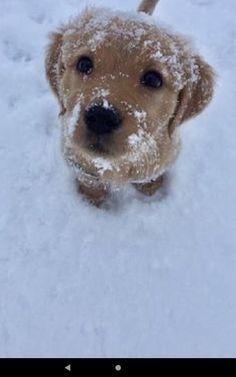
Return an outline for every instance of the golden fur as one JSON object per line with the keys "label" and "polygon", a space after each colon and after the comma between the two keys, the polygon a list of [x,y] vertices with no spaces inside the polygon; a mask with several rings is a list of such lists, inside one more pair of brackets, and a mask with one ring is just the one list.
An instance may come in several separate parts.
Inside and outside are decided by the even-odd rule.
{"label": "golden fur", "polygon": [[[46,59],[46,72],[49,83],[59,102],[62,127],[62,148],[66,160],[73,169],[84,193],[87,186],[87,196],[96,204],[103,200],[111,184],[119,185],[129,183],[136,183],[139,190],[142,186],[142,193],[147,186],[147,194],[153,193],[155,189],[150,191],[150,182],[158,182],[153,187],[159,187],[159,178],[177,158],[179,150],[178,126],[190,118],[200,113],[212,99],[214,76],[210,66],[199,56],[194,53],[184,39],[153,23],[148,16],[115,12],[104,9],[92,8],[83,12],[78,18],[64,26],[51,36]],[[84,119],[84,113],[87,108],[96,103],[115,106],[121,114],[123,123],[121,128],[110,134],[99,136],[87,134]],[[140,78],[146,70],[156,70],[161,73],[164,81],[163,87],[157,90],[141,85]],[[91,75],[85,76],[77,72],[76,65],[80,56],[90,56],[94,63],[94,69]],[[98,188],[96,201],[96,187]],[[93,193],[91,197],[91,186]]]}
{"label": "golden fur", "polygon": [[160,0],[143,0],[140,4],[138,8],[138,12],[143,12],[151,15],[153,12],[155,8],[157,3]]}

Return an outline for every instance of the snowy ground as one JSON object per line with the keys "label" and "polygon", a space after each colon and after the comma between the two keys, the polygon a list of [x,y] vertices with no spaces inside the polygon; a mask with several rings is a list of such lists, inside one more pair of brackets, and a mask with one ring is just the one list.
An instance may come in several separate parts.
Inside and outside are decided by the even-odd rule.
{"label": "snowy ground", "polygon": [[[76,0],[0,0],[1,15],[0,32],[0,109],[1,117],[0,140],[0,169],[1,173],[0,214],[0,357],[115,357],[208,356],[236,356],[236,210],[235,201],[236,173],[235,123],[236,115],[236,22],[236,0],[161,0],[156,16],[175,29],[193,37],[199,50],[215,68],[219,75],[215,100],[201,116],[182,127],[183,147],[181,156],[172,172],[168,196],[160,201],[157,196],[147,200],[131,189],[117,194],[109,209],[97,210],[77,196],[69,174],[61,157],[58,140],[57,105],[47,86],[44,76],[44,49],[47,33],[83,7],[88,1]],[[93,0],[94,4],[109,5],[121,9],[134,9],[138,1]]]}

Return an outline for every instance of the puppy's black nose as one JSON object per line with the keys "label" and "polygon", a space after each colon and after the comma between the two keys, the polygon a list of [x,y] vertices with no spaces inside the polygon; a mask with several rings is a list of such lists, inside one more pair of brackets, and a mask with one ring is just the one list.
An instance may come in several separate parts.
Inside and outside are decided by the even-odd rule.
{"label": "puppy's black nose", "polygon": [[101,105],[95,105],[86,110],[85,115],[85,122],[88,129],[89,130],[99,135],[110,133],[119,128],[120,127],[122,122],[118,110],[111,106],[107,107],[105,107]]}

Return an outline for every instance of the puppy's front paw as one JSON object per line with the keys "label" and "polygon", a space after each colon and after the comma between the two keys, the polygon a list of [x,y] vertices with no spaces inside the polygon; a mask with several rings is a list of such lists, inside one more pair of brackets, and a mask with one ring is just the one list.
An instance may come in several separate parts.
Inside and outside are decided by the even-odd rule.
{"label": "puppy's front paw", "polygon": [[97,207],[100,207],[107,197],[109,192],[109,190],[108,186],[101,183],[93,184],[89,185],[79,181],[80,180],[76,180],[77,188],[78,188],[78,192],[86,197],[89,202]]}
{"label": "puppy's front paw", "polygon": [[147,196],[152,196],[156,191],[162,187],[164,183],[165,177],[166,176],[162,175],[155,180],[151,180],[150,182],[144,183],[133,183],[134,187],[140,192]]}

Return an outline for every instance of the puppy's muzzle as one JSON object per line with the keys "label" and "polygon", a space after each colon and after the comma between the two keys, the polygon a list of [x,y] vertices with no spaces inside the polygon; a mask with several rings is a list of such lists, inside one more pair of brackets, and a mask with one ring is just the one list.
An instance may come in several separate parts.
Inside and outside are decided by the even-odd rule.
{"label": "puppy's muzzle", "polygon": [[93,106],[86,110],[84,118],[87,129],[97,135],[109,134],[121,127],[122,123],[121,117],[118,110],[112,106],[93,105]]}

